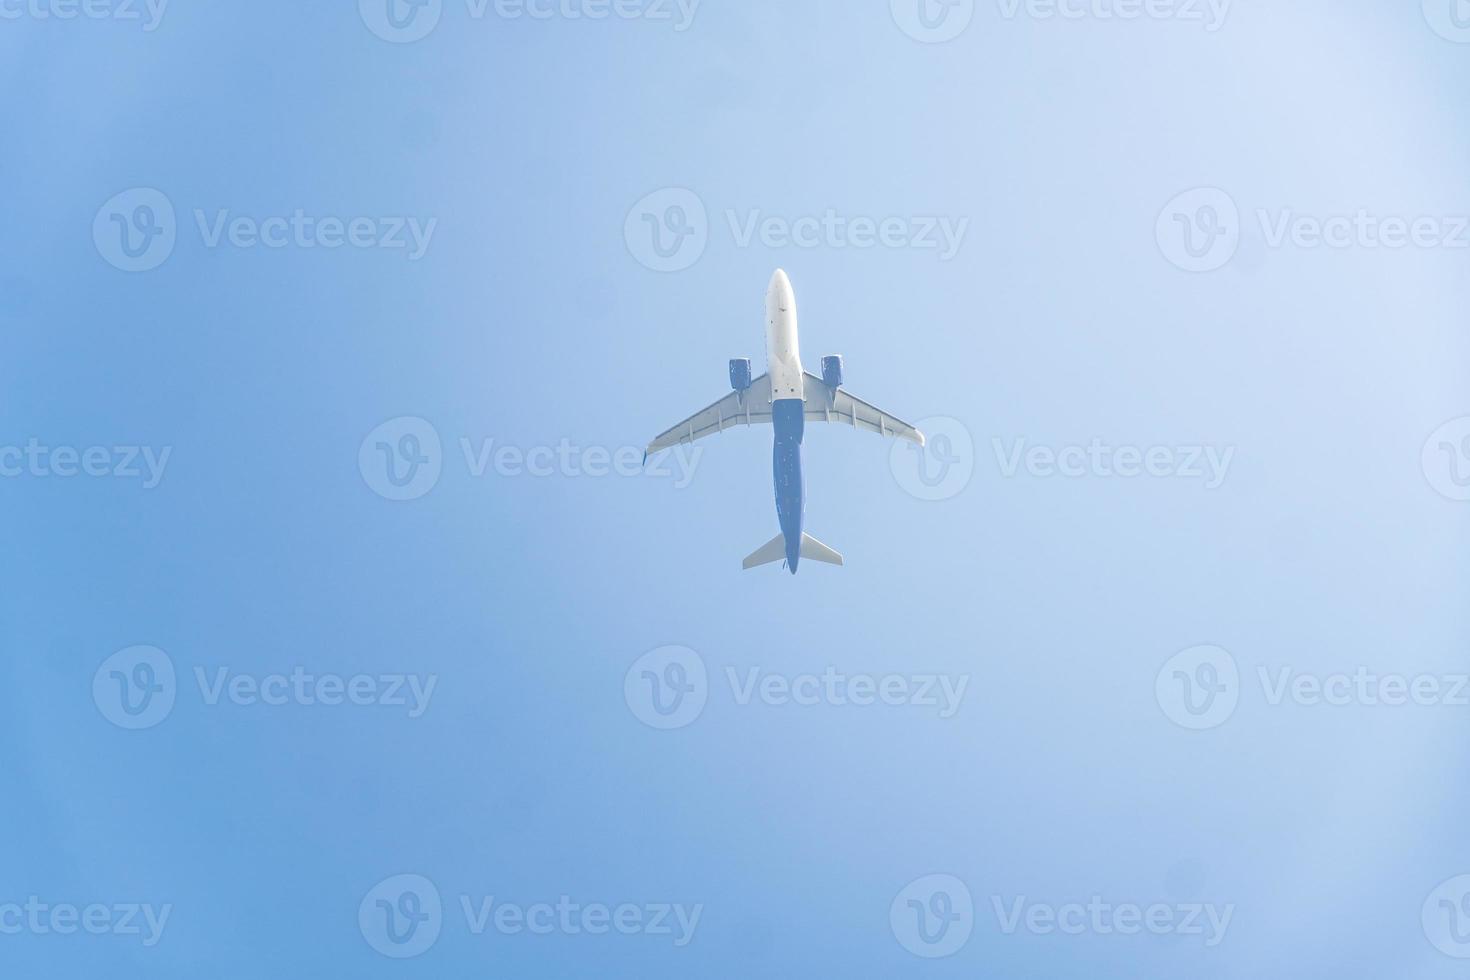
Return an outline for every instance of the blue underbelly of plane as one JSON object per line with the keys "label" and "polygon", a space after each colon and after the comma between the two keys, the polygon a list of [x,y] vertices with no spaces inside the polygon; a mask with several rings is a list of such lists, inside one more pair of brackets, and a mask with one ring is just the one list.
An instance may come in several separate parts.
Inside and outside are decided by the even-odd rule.
{"label": "blue underbelly of plane", "polygon": [[799,399],[780,399],[773,403],[774,444],[773,453],[773,471],[777,513],[785,545],[787,568],[794,575],[798,569],[803,532],[804,486],[801,462],[801,449],[804,433],[804,402]]}

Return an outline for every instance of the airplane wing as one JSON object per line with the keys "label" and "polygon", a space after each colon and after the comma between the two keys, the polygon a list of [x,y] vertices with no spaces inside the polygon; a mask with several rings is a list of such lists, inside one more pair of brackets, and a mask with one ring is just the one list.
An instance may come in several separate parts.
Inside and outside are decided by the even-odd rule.
{"label": "airplane wing", "polygon": [[688,443],[735,426],[757,424],[770,424],[772,420],[771,383],[768,374],[763,374],[752,381],[751,386],[743,392],[734,391],[658,436],[649,445],[646,451],[649,455],[682,443]]}
{"label": "airplane wing", "polygon": [[821,378],[809,372],[804,372],[805,417],[808,422],[814,421],[842,423],[884,436],[892,436],[915,443],[922,447],[925,443],[925,437],[917,428],[848,393],[845,388],[832,389],[825,384]]}

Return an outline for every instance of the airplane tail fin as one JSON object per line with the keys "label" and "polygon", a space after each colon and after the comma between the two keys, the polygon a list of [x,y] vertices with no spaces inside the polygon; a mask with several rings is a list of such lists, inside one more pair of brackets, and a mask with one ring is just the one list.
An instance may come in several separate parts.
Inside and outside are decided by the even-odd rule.
{"label": "airplane tail fin", "polygon": [[744,559],[742,568],[746,570],[777,561],[785,558],[785,541],[783,533],[778,535]]}
{"label": "airplane tail fin", "polygon": [[[779,534],[747,557],[743,563],[743,569],[747,570],[784,559],[786,555],[785,535]],[[812,536],[803,533],[799,553],[801,558],[839,566],[844,564],[843,557],[838,553]]]}
{"label": "airplane tail fin", "polygon": [[842,555],[808,534],[803,533],[800,551],[800,556],[805,559],[841,566],[845,564]]}

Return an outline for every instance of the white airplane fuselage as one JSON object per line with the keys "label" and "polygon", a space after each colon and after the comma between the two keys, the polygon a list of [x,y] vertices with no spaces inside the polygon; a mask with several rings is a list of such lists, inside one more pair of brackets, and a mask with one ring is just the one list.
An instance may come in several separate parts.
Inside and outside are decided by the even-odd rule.
{"label": "white airplane fuselage", "polygon": [[795,575],[799,563],[804,521],[804,484],[801,455],[805,418],[803,371],[799,356],[796,303],[791,285],[784,271],[778,269],[773,276],[766,296],[767,342],[767,368],[771,383],[772,417],[774,431],[773,454],[773,476],[778,519],[784,539],[788,571]]}
{"label": "white airplane fuselage", "polygon": [[767,370],[772,383],[772,401],[804,398],[803,371],[800,359],[798,339],[798,318],[795,297],[789,280],[784,271],[778,269],[772,277],[766,297],[767,347]]}

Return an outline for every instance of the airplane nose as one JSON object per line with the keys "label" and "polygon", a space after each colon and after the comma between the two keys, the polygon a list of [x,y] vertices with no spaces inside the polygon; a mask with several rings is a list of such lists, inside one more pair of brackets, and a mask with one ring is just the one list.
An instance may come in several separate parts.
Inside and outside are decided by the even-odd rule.
{"label": "airplane nose", "polygon": [[778,268],[773,275],[768,290],[768,297],[779,308],[789,310],[793,304],[794,294],[789,279],[784,271]]}

